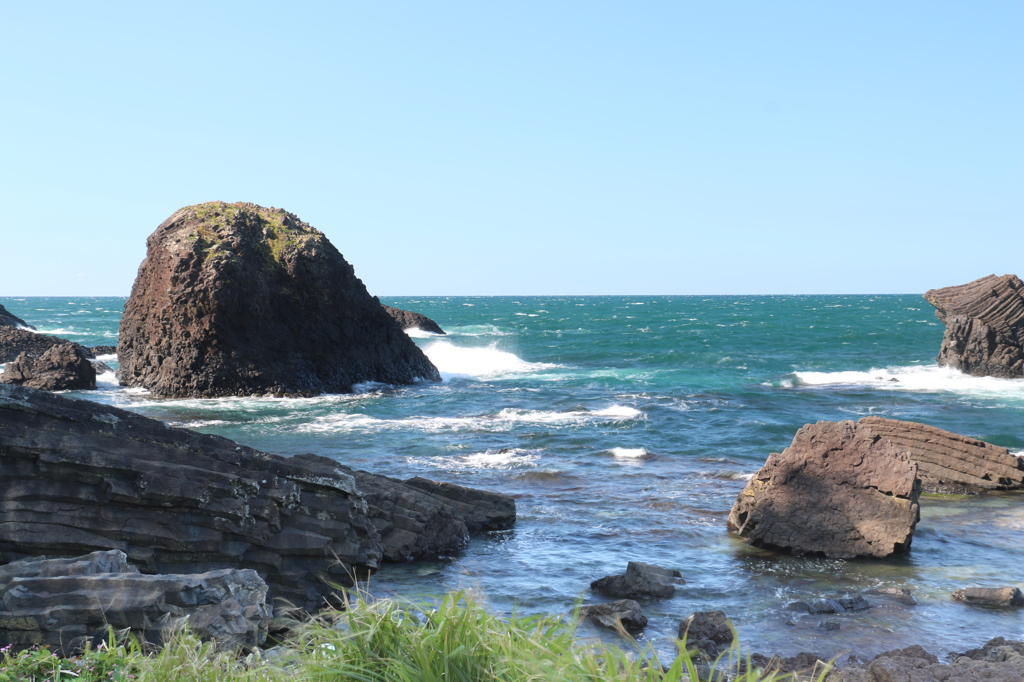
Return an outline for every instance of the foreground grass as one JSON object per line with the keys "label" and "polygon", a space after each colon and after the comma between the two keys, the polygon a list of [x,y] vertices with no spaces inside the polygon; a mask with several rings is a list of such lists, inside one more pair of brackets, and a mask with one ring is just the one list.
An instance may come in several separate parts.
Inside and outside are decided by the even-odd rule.
{"label": "foreground grass", "polygon": [[[780,682],[794,678],[749,668],[749,661],[741,661],[735,648],[710,666],[702,666],[680,641],[680,655],[665,668],[651,647],[588,644],[577,639],[573,620],[549,616],[524,616],[498,617],[487,612],[469,593],[455,592],[438,603],[425,606],[389,599],[353,598],[348,609],[297,627],[281,646],[242,657],[200,641],[183,630],[155,654],[146,655],[137,643],[110,641],[75,658],[61,659],[44,649],[0,654],[0,682],[26,681],[139,682],[320,682],[347,680],[375,682],[594,681],[696,682],[711,679],[727,679],[737,682]],[[814,678],[819,682],[825,678],[824,672]]]}

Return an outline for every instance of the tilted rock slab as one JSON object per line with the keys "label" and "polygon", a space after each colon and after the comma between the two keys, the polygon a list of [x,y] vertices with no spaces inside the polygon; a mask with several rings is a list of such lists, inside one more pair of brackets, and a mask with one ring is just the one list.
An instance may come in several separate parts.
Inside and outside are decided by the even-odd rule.
{"label": "tilted rock slab", "polygon": [[129,564],[123,552],[112,550],[70,559],[22,560],[0,567],[0,647],[11,645],[17,651],[34,645],[47,646],[65,656],[77,652],[88,642],[94,646],[107,639],[109,626],[119,631],[129,627],[134,634],[159,645],[186,620],[190,631],[202,639],[211,639],[228,648],[252,649],[264,643],[273,611],[266,601],[268,586],[253,569],[224,569],[193,575],[145,575]]}
{"label": "tilted rock slab", "polygon": [[0,327],[24,328],[31,329],[35,328],[28,324],[25,321],[9,312],[4,306],[0,305]]}
{"label": "tilted rock slab", "polygon": [[969,494],[987,491],[1024,488],[1024,457],[1015,456],[1006,448],[924,424],[876,417],[864,417],[857,423],[869,426],[876,433],[890,441],[899,449],[908,451],[911,457],[918,465],[918,474],[924,492],[955,494]]}
{"label": "tilted rock slab", "polygon": [[782,454],[773,453],[740,493],[729,515],[728,526],[752,545],[804,554],[821,554],[831,558],[883,557],[909,550],[915,526],[919,518],[917,465],[906,451],[898,448],[867,424],[849,421],[833,422],[824,421],[802,427]]}
{"label": "tilted rock slab", "polygon": [[382,304],[385,311],[404,329],[417,328],[423,331],[443,335],[447,334],[434,320],[420,313],[405,310],[389,306]]}
{"label": "tilted rock slab", "polygon": [[143,387],[163,397],[211,397],[254,394],[301,395],[351,391],[353,384],[369,381],[407,385],[421,379],[439,380],[438,371],[363,285],[351,266],[323,234],[284,210],[242,203],[213,202],[180,209],[157,228],[147,241],[147,250],[121,320],[118,350],[120,384],[132,387]]}
{"label": "tilted rock slab", "polygon": [[13,361],[6,364],[4,373],[0,377],[0,383],[15,384],[41,390],[53,391],[66,390],[95,390],[97,371],[81,347],[68,342],[52,346],[36,358],[23,352]]}
{"label": "tilted rock slab", "polygon": [[1014,378],[1024,377],[1024,283],[1015,275],[990,275],[966,284],[926,291],[924,298],[936,308],[936,314],[946,327],[937,361],[939,365],[954,367],[969,375]]}

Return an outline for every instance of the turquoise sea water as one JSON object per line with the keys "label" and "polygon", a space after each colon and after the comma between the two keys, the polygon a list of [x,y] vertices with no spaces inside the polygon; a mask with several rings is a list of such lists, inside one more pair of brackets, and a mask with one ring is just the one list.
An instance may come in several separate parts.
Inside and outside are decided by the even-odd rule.
{"label": "turquoise sea water", "polygon": [[[644,637],[667,653],[679,621],[696,610],[722,609],[734,619],[745,642],[761,652],[873,653],[918,642],[937,654],[979,645],[991,636],[1024,637],[1024,616],[1020,611],[977,609],[950,601],[949,593],[961,585],[1024,585],[1024,494],[962,498],[926,496],[910,555],[883,561],[842,561],[782,556],[750,548],[727,532],[724,523],[735,496],[771,451],[781,451],[803,423],[876,415],[919,421],[1024,451],[1024,381],[967,377],[934,364],[943,328],[919,295],[892,296],[610,297],[487,297],[387,298],[383,302],[429,315],[450,332],[447,337],[411,333],[444,375],[444,382],[407,387],[363,386],[358,394],[299,399],[154,400],[143,392],[122,390],[107,374],[99,391],[75,394],[281,454],[315,452],[356,467],[398,477],[420,475],[513,494],[520,517],[511,531],[475,537],[469,549],[446,560],[387,566],[373,578],[372,591],[413,596],[462,587],[478,588],[495,611],[567,612],[577,600],[596,601],[586,590],[592,579],[623,571],[629,559],[681,569],[688,583],[671,600],[644,605],[651,622]],[[114,344],[123,298],[0,298],[0,303],[41,330],[90,345]],[[794,614],[783,607],[791,601],[854,594],[880,585],[911,587],[920,604],[910,607],[869,596],[875,607],[863,613],[824,617]],[[816,626],[824,619],[839,620],[842,630],[826,632]]]}

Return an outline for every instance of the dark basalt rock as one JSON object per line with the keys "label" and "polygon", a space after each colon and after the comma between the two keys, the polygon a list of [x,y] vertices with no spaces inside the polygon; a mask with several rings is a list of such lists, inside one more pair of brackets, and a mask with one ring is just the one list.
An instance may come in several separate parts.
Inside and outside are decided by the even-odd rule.
{"label": "dark basalt rock", "polygon": [[266,601],[267,585],[252,569],[223,569],[196,575],[144,575],[128,563],[124,552],[113,550],[70,559],[17,561],[0,568],[0,644],[18,650],[34,646],[47,646],[63,655],[77,653],[87,642],[95,646],[107,639],[109,626],[117,630],[126,629],[152,643],[159,644],[186,619],[192,632],[203,639],[211,639],[228,648],[254,649],[265,641],[272,613]]}
{"label": "dark basalt rock", "polygon": [[90,349],[62,338],[21,329],[0,326],[0,364],[7,363],[14,360],[22,353],[26,353],[31,356],[38,357],[53,347],[69,343],[77,348],[88,358],[94,358],[93,353]]}
{"label": "dark basalt rock", "polygon": [[890,441],[899,449],[908,451],[911,457],[918,465],[918,474],[924,492],[955,494],[971,494],[988,491],[1024,488],[1024,458],[1011,455],[1008,449],[924,424],[874,417],[865,417],[858,423],[869,425],[873,431]]}
{"label": "dark basalt rock", "polygon": [[938,358],[938,364],[953,367],[971,375],[1016,378],[1024,377],[1024,283],[1016,275],[990,275],[963,285],[930,290],[923,297],[936,308],[936,314],[946,327]]}
{"label": "dark basalt rock", "polygon": [[10,313],[4,306],[0,305],[0,327],[35,329],[35,327],[28,325],[25,321]]}
{"label": "dark basalt rock", "polygon": [[971,605],[999,607],[1024,607],[1024,595],[1019,588],[1012,587],[992,588],[970,587],[956,590],[952,594],[952,598],[957,601],[961,601]]}
{"label": "dark basalt rock", "polygon": [[829,675],[828,682],[892,682],[905,680],[915,682],[1017,682],[1024,680],[1024,642],[1008,641],[1002,638],[995,638],[984,645],[983,649],[975,649],[962,654],[951,654],[952,662],[948,664],[940,664],[938,658],[917,645],[880,654],[867,664],[848,666]]}
{"label": "dark basalt rock", "polygon": [[[757,653],[752,654],[750,658],[752,667],[759,668],[766,674],[773,673],[780,675],[795,673],[799,674],[810,679],[818,679],[820,674],[828,663],[828,659],[813,653],[801,652],[792,657],[768,656]],[[746,669],[745,662],[741,661],[740,670]]]}
{"label": "dark basalt rock", "polygon": [[883,557],[908,551],[919,516],[917,466],[906,451],[902,451],[875,431],[869,422],[824,422],[803,426],[783,454],[773,453],[740,493],[729,515],[728,526],[745,538],[748,544],[800,553],[822,554],[830,558]]}
{"label": "dark basalt rock", "polygon": [[103,355],[117,354],[117,347],[108,345],[97,345],[89,348],[92,354],[92,357],[97,357]]}
{"label": "dark basalt rock", "polygon": [[630,561],[624,574],[607,576],[594,581],[589,585],[593,591],[613,598],[638,599],[646,600],[671,598],[675,592],[675,585],[686,584],[678,570],[666,569],[648,564]]}
{"label": "dark basalt rock", "polygon": [[80,348],[70,342],[52,346],[38,357],[33,357],[26,353],[22,353],[13,361],[6,364],[4,373],[0,377],[0,383],[13,384],[46,391],[75,390],[94,390],[96,386],[96,369]]}
{"label": "dark basalt rock", "polygon": [[647,617],[642,613],[640,605],[636,601],[630,600],[620,600],[609,603],[590,605],[580,607],[579,616],[600,627],[617,630],[622,629],[631,634],[637,634],[645,628],[648,622]]}
{"label": "dark basalt rock", "polygon": [[814,615],[863,611],[872,607],[863,596],[858,595],[853,597],[821,599],[810,602],[797,601],[786,606],[789,610],[805,612]]}
{"label": "dark basalt rock", "polygon": [[729,649],[735,638],[735,632],[729,619],[723,611],[709,611],[705,612],[696,612],[680,623],[678,630],[678,637],[681,641],[685,637],[688,650],[696,649],[713,660],[721,653]]}
{"label": "dark basalt rock", "polygon": [[406,385],[421,379],[440,380],[437,370],[365,288],[348,263],[322,233],[283,210],[242,203],[214,202],[182,208],[165,221],[148,239],[147,250],[121,320],[118,350],[120,383],[126,386],[143,387],[163,397],[208,397],[257,394],[302,395],[350,391],[353,384],[369,381]]}
{"label": "dark basalt rock", "polygon": [[221,437],[168,427],[161,422],[111,407],[14,386],[0,385],[0,563],[41,555],[73,556],[99,550],[120,549],[145,573],[195,574],[223,568],[253,568],[267,581],[271,598],[315,611],[335,592],[325,581],[351,585],[351,576],[376,568],[381,560],[401,561],[446,555],[466,545],[469,530],[506,528],[515,521],[515,503],[507,496],[417,479],[412,484],[344,467],[327,458],[307,454],[289,458],[257,451]]}
{"label": "dark basalt rock", "polygon": [[382,304],[385,311],[404,329],[417,328],[423,331],[443,335],[447,333],[433,320],[422,314],[410,311],[403,310]]}

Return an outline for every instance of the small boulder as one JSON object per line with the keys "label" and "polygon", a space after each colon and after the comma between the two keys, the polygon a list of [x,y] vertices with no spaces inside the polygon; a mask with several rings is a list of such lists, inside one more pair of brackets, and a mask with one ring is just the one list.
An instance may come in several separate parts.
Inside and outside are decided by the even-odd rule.
{"label": "small boulder", "polygon": [[423,331],[441,335],[447,334],[435,321],[422,314],[410,311],[403,310],[382,304],[385,311],[404,329],[416,328]]}
{"label": "small boulder", "polygon": [[593,591],[610,597],[628,599],[670,599],[675,593],[675,585],[686,584],[678,570],[667,569],[644,563],[630,561],[627,565],[627,571],[623,574],[608,576],[593,581],[590,586]]}
{"label": "small boulder", "polygon": [[620,600],[609,603],[581,606],[579,616],[600,627],[617,630],[622,629],[631,634],[639,633],[647,625],[648,619],[644,616],[638,603],[632,600]]}
{"label": "small boulder", "polygon": [[731,647],[736,636],[735,631],[729,619],[723,611],[709,611],[707,612],[696,612],[680,623],[678,630],[678,636],[680,640],[685,638],[688,649],[696,649],[704,653],[708,658],[713,659]]}
{"label": "small boulder", "polygon": [[887,597],[899,603],[906,605],[915,605],[918,603],[910,589],[903,587],[883,587],[879,588],[874,588],[867,591],[868,594],[883,596]]}
{"label": "small boulder", "polygon": [[882,653],[866,664],[853,664],[832,673],[828,678],[829,682],[953,682],[1020,682],[1024,677],[1024,642],[1013,642],[998,637],[986,643],[982,649],[971,650],[965,654],[951,654],[952,663],[941,664],[938,658],[917,645]]}
{"label": "small boulder", "polygon": [[1019,588],[1010,587],[994,588],[970,587],[956,590],[952,594],[953,600],[964,602],[970,605],[1000,607],[1019,607],[1024,606],[1024,596]]}
{"label": "small boulder", "polygon": [[0,382],[49,391],[72,390],[94,390],[96,386],[96,369],[79,347],[70,343],[53,346],[36,358],[22,352],[14,361],[6,364],[4,374],[0,375]]}

